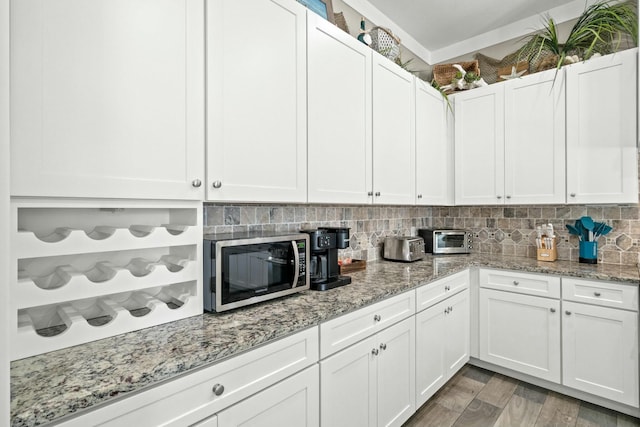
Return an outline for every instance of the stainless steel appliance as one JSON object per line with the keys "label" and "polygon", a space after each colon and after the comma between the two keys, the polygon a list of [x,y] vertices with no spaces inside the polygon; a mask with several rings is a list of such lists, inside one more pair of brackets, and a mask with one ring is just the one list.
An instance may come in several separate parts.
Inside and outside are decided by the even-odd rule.
{"label": "stainless steel appliance", "polygon": [[204,235],[204,274],[203,278],[204,290],[204,310],[219,312],[263,301],[309,289],[309,275],[306,262],[309,258],[309,235],[300,234],[264,235],[260,233],[245,233],[241,234]]}
{"label": "stainless steel appliance", "polygon": [[424,258],[425,252],[424,240],[420,237],[396,236],[385,237],[383,251],[383,257],[389,260],[410,262],[422,259]]}
{"label": "stainless steel appliance", "polygon": [[348,247],[350,239],[349,228],[335,227],[320,227],[320,228],[309,230],[300,230],[307,234],[310,240],[310,253],[309,263],[310,285],[311,289],[323,291],[351,283],[351,277],[347,276],[339,276],[340,270],[338,262],[338,249],[344,249]]}
{"label": "stainless steel appliance", "polygon": [[463,230],[439,229],[419,229],[417,234],[425,240],[425,249],[427,253],[440,254],[469,254],[472,248],[472,236],[470,232]]}

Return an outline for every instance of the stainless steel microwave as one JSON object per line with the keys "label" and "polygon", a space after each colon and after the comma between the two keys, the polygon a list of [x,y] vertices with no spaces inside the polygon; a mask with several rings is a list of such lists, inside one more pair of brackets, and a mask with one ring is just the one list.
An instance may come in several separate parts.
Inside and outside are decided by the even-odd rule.
{"label": "stainless steel microwave", "polygon": [[310,285],[307,264],[309,257],[309,235],[304,233],[295,234],[269,235],[244,233],[240,234],[205,235],[203,248],[203,282],[204,310],[219,312],[256,303],[308,289]]}
{"label": "stainless steel microwave", "polygon": [[472,236],[470,232],[463,230],[433,229],[419,229],[417,234],[425,240],[425,252],[436,254],[469,254],[472,248]]}

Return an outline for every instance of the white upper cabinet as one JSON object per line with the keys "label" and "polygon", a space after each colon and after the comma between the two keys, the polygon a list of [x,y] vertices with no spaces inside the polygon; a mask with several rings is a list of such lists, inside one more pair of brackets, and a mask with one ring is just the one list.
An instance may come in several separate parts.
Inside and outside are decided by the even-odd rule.
{"label": "white upper cabinet", "polygon": [[551,70],[455,95],[456,203],[461,205],[484,204],[536,204],[565,202],[565,103],[563,71]]}
{"label": "white upper cabinet", "polygon": [[448,103],[438,91],[422,80],[416,79],[415,105],[416,171],[416,205],[453,205],[453,146],[449,127],[453,125],[453,118],[449,112]]}
{"label": "white upper cabinet", "polygon": [[565,203],[565,110],[564,75],[563,71],[549,70],[519,79],[514,79],[504,83],[505,97],[505,203],[523,204]]}
{"label": "white upper cabinet", "polygon": [[362,204],[371,203],[372,175],[371,70],[371,49],[337,27],[313,13],[308,13],[308,53],[307,57],[308,101],[308,201],[312,203],[353,203]]}
{"label": "white upper cabinet", "polygon": [[504,85],[498,84],[459,93],[453,96],[455,108],[455,201],[456,205],[503,204],[504,194]]}
{"label": "white upper cabinet", "polygon": [[374,203],[387,204],[415,204],[415,130],[414,125],[415,113],[415,80],[412,75],[381,55],[373,52],[373,183]]}
{"label": "white upper cabinet", "polygon": [[201,199],[203,195],[204,167],[202,156],[204,139],[204,3],[196,0],[46,0],[11,1],[11,173],[12,195],[23,196]]}
{"label": "white upper cabinet", "polygon": [[307,160],[306,57],[306,8],[294,0],[209,0],[207,7],[207,200],[223,201],[305,202],[307,198],[306,171]]}
{"label": "white upper cabinet", "polygon": [[566,67],[567,103],[567,202],[572,203],[638,203],[637,124],[637,49],[632,49]]}

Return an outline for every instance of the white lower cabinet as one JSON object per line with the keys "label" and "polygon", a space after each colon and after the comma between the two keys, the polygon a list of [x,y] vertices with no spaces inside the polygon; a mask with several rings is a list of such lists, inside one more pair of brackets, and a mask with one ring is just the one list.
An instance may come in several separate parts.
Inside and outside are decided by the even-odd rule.
{"label": "white lower cabinet", "polygon": [[[638,408],[640,389],[638,344],[638,289],[636,285],[571,278],[557,278],[550,276],[538,275],[481,269],[479,297],[479,343],[481,360],[541,379],[560,384],[570,393],[574,390],[609,400],[616,403]],[[562,302],[558,299],[561,287]],[[608,405],[603,399],[599,404]]]}
{"label": "white lower cabinet", "polygon": [[[71,419],[59,424],[66,427],[82,427],[90,425],[99,425],[103,427],[133,425],[140,427],[184,427],[196,424],[200,427],[225,426],[318,426],[318,418],[318,329],[313,327],[226,360],[209,367],[181,377]],[[286,422],[278,423],[283,418]],[[295,419],[295,423],[288,422]]]}
{"label": "white lower cabinet", "polygon": [[563,301],[562,327],[563,331],[562,348],[563,364],[563,384],[573,388],[635,407],[639,405],[638,350],[638,313],[630,311],[592,305]]}
{"label": "white lower cabinet", "polygon": [[437,391],[469,360],[470,342],[470,304],[469,290],[468,288],[422,311],[416,315],[416,407],[420,407]]}
{"label": "white lower cabinet", "polygon": [[556,383],[560,383],[560,333],[561,329],[560,310],[560,301],[553,299],[481,288],[479,292],[479,331],[480,359],[504,367]]}
{"label": "white lower cabinet", "polygon": [[415,411],[415,324],[412,316],[335,354],[320,362],[321,416],[321,423],[323,427],[390,426],[401,426]]}
{"label": "white lower cabinet", "polygon": [[319,369],[317,363],[304,371],[293,376],[217,414],[217,427],[279,427],[283,426],[302,427],[319,427]]}

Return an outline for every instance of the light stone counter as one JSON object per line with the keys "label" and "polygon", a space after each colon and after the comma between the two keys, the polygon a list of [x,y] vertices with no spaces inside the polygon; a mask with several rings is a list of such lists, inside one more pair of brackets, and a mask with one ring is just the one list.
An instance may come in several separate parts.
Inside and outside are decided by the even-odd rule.
{"label": "light stone counter", "polygon": [[474,266],[623,282],[638,285],[640,278],[637,266],[589,265],[563,261],[541,262],[532,259],[478,254],[474,255],[427,257],[421,261],[410,263],[399,263],[384,261],[368,263],[366,270],[352,274],[353,284],[324,292],[309,291],[221,314],[206,314],[16,361],[11,364],[11,426],[33,426],[42,425],[70,414],[124,397],[133,392],[216,362],[270,341],[316,325],[326,320],[379,301],[437,279]]}

